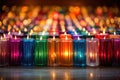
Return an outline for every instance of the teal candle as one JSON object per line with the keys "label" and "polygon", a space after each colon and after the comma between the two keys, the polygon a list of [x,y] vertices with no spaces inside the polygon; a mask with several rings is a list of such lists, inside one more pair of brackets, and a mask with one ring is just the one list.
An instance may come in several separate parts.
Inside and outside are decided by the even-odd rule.
{"label": "teal candle", "polygon": [[47,64],[47,40],[42,38],[42,36],[40,39],[36,39],[35,42],[35,46],[34,57],[34,61],[35,65],[40,66],[46,66]]}
{"label": "teal candle", "polygon": [[86,64],[86,43],[85,39],[78,39],[80,38],[76,39],[76,37],[73,42],[73,46],[74,52],[73,56],[74,54],[73,59],[74,66],[79,66],[84,67]]}

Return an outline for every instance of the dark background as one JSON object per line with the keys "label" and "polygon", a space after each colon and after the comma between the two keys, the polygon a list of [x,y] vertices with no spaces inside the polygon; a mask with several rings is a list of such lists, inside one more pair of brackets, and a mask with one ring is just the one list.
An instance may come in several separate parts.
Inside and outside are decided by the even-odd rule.
{"label": "dark background", "polygon": [[101,6],[105,6],[103,5],[108,6],[120,6],[120,0],[0,0],[1,7],[3,5],[11,6],[14,5],[19,5],[17,6],[24,5],[38,5],[42,6],[47,5],[51,5],[66,6],[71,6],[69,5],[77,6],[75,5],[80,6],[84,6],[82,5],[86,6],[90,6],[88,5],[93,6],[99,6],[97,5]]}

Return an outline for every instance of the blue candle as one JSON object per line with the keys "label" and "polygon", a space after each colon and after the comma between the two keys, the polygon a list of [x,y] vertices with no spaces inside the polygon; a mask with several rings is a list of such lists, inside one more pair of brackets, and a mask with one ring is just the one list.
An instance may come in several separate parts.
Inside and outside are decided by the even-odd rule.
{"label": "blue candle", "polygon": [[33,64],[33,60],[34,46],[34,39],[30,38],[26,37],[28,38],[24,38],[22,41],[22,65],[25,66],[32,66]]}
{"label": "blue candle", "polygon": [[73,60],[74,64],[74,66],[81,66],[82,67],[86,66],[86,43],[85,39],[79,39],[79,36],[77,40],[76,37],[73,42],[74,54]]}

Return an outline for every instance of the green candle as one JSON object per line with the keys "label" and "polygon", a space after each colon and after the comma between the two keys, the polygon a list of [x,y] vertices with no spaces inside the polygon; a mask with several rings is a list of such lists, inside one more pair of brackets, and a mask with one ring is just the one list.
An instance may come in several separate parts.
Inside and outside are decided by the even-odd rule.
{"label": "green candle", "polygon": [[34,57],[35,65],[38,66],[46,66],[47,64],[47,40],[42,38],[41,36],[40,39],[36,39],[35,42],[35,48]]}

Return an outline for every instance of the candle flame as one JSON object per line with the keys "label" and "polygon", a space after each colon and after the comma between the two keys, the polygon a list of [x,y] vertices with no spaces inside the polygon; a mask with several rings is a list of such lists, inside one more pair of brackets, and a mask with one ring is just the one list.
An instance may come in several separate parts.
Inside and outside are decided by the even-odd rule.
{"label": "candle flame", "polygon": [[90,33],[87,34],[90,35]]}
{"label": "candle flame", "polygon": [[29,35],[27,35],[27,39],[29,39]]}
{"label": "candle flame", "polygon": [[93,40],[93,37],[90,39]]}
{"label": "candle flame", "polygon": [[86,33],[89,33],[87,30]]}
{"label": "candle flame", "polygon": [[27,28],[24,28],[24,31],[27,32]]}
{"label": "candle flame", "polygon": [[21,32],[20,29],[18,33],[20,36]]}
{"label": "candle flame", "polygon": [[93,34],[96,34],[96,30],[94,28],[93,30]]}
{"label": "candle flame", "polygon": [[8,35],[10,35],[10,32],[8,32]]}
{"label": "candle flame", "polygon": [[85,31],[85,28],[83,28],[83,31]]}
{"label": "candle flame", "polygon": [[65,35],[67,35],[66,31],[64,34]]}
{"label": "candle flame", "polygon": [[15,41],[17,39],[16,35],[15,37]]}
{"label": "candle flame", "polygon": [[43,31],[42,34],[43,36],[45,33],[45,31]]}
{"label": "candle flame", "polygon": [[41,40],[44,38],[41,36],[40,39]]}
{"label": "candle flame", "polygon": [[53,36],[53,40],[55,40],[55,36]]}
{"label": "candle flame", "polygon": [[0,39],[2,40],[3,39],[2,35]]}
{"label": "candle flame", "polygon": [[78,40],[80,40],[79,36],[78,35]]}
{"label": "candle flame", "polygon": [[6,36],[7,35],[3,34],[3,37],[6,38]]}
{"label": "candle flame", "polygon": [[75,30],[75,35],[77,35],[77,32]]}
{"label": "candle flame", "polygon": [[31,30],[30,33],[33,33],[33,30]]}
{"label": "candle flame", "polygon": [[116,32],[114,32],[114,35],[116,35]]}
{"label": "candle flame", "polygon": [[103,31],[103,34],[105,34],[105,28]]}
{"label": "candle flame", "polygon": [[106,39],[106,37],[103,38]]}

